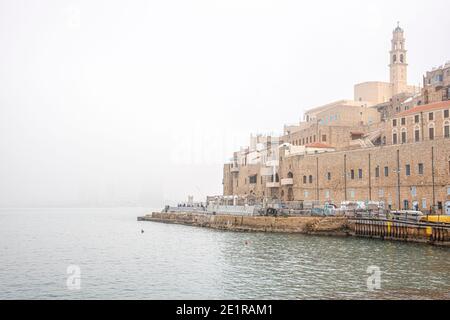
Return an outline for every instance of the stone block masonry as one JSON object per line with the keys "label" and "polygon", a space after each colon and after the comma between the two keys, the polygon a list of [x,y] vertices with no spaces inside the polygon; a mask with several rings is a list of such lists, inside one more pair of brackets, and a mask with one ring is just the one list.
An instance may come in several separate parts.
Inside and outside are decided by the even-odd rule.
{"label": "stone block masonry", "polygon": [[350,231],[347,218],[341,217],[280,217],[248,216],[214,215],[186,213],[163,213],[155,212],[150,215],[138,218],[138,220],[181,224],[225,230],[238,231],[267,232],[324,234],[337,235],[346,235]]}

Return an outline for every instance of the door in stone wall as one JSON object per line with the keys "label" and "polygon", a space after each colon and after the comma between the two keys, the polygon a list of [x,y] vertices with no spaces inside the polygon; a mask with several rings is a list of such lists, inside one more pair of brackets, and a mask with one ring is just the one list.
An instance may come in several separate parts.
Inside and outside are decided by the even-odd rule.
{"label": "door in stone wall", "polygon": [[288,201],[294,201],[293,189],[290,187],[288,190]]}

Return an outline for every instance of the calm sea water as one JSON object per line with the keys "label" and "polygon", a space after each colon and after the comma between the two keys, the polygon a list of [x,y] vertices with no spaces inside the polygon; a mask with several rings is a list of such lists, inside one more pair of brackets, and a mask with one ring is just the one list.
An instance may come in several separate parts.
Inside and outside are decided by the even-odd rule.
{"label": "calm sea water", "polygon": [[[150,210],[123,207],[119,209],[0,209],[0,299],[247,299],[390,299],[413,298],[450,299],[450,249],[424,245],[351,238],[324,237],[286,234],[245,233],[227,232],[186,226],[135,221],[137,216]],[[378,266],[381,272],[381,290],[369,291],[367,287],[368,266]],[[80,289],[70,290],[67,285],[67,268],[72,264],[80,269]]]}

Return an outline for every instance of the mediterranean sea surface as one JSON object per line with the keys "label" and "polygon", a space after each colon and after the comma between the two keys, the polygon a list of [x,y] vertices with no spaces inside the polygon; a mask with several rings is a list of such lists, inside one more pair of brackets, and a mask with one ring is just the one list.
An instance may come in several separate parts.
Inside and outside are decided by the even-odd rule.
{"label": "mediterranean sea surface", "polygon": [[222,231],[187,226],[136,221],[137,216],[150,212],[150,209],[118,208],[114,209],[0,209],[0,299],[414,299],[450,299],[450,249],[427,245],[353,238],[326,237],[291,234],[245,233]]}

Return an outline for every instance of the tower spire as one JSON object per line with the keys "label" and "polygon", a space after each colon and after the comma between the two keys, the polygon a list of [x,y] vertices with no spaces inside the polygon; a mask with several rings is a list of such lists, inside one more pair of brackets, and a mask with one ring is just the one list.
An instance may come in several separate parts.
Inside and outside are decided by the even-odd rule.
{"label": "tower spire", "polygon": [[390,81],[392,89],[392,95],[396,95],[403,92],[407,90],[407,63],[406,56],[407,52],[405,46],[404,30],[400,26],[399,20],[396,27],[393,32],[393,37],[391,41],[390,61]]}

